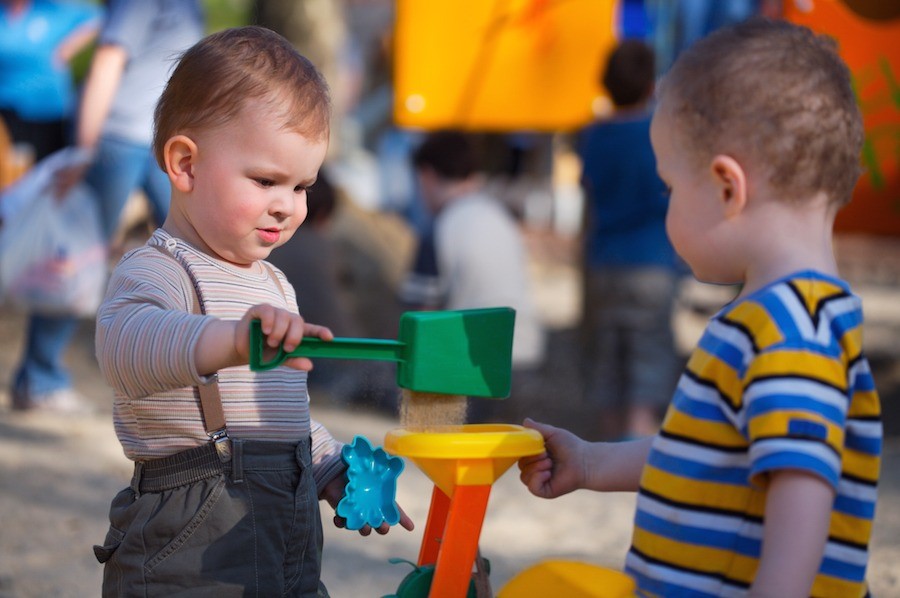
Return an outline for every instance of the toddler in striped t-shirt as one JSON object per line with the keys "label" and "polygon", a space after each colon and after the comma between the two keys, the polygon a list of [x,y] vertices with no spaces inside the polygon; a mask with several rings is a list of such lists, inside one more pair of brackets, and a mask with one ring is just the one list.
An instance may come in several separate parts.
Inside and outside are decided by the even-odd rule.
{"label": "toddler in striped t-shirt", "polygon": [[657,436],[623,443],[588,443],[565,430],[526,420],[546,438],[546,454],[520,460],[521,479],[535,495],[551,498],[579,489],[638,492],[632,542],[624,567],[645,596],[864,596],[882,445],[880,403],[862,345],[862,304],[838,274],[832,246],[832,228],[838,209],[849,201],[860,172],[863,129],[848,70],[831,41],[793,24],[759,19],[719,30],[686,50],[661,82],[650,134],[660,175],[671,195],[666,225],[673,246],[701,282],[742,285],[739,296],[711,319],[686,365]]}
{"label": "toddler in striped t-shirt", "polygon": [[[321,498],[336,508],[346,483],[340,444],[310,416],[306,377],[311,364],[307,358],[290,358],[283,367],[261,372],[249,370],[249,323],[258,318],[269,345],[292,351],[305,335],[333,339],[329,329],[306,323],[299,314],[295,292],[282,272],[265,261],[272,250],[288,241],[307,215],[306,198],[326,155],[330,113],[329,89],[318,71],[283,38],[261,27],[241,27],[212,34],[188,50],[175,68],[156,108],[154,151],[173,188],[167,220],[145,245],[125,255],[113,272],[106,297],[98,313],[96,349],[101,371],[115,391],[114,424],[124,452],[136,464],[132,483],[113,499],[106,541],[94,551],[104,566],[103,595],[328,596],[320,577],[322,529],[318,505]],[[412,530],[412,521],[401,511],[399,524]],[[375,531],[387,533],[386,522]]]}

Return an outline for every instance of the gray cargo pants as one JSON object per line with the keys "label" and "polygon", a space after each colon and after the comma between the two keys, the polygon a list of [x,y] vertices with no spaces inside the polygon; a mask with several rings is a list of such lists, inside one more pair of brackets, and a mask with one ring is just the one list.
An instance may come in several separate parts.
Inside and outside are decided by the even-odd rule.
{"label": "gray cargo pants", "polygon": [[93,547],[98,560],[105,564],[102,596],[297,596],[308,597],[329,595],[319,581],[322,544],[322,529],[312,471],[309,439],[296,444],[287,443],[232,440],[233,456],[231,462],[221,463],[212,443],[158,460],[136,463],[131,486],[119,492],[110,506],[110,528],[103,546]]}

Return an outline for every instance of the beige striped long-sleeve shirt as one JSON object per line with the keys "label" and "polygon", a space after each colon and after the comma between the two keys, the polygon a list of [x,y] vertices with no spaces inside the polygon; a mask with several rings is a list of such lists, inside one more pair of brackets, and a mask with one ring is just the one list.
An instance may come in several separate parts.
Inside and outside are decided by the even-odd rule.
{"label": "beige striped long-sleeve shirt", "polygon": [[[210,442],[205,432],[196,385],[208,381],[196,371],[194,356],[199,335],[212,318],[239,320],[251,306],[265,302],[295,312],[299,311],[294,290],[280,270],[272,268],[281,286],[260,263],[258,271],[237,270],[158,229],[145,246],[127,253],[113,271],[106,296],[97,316],[96,353],[102,373],[115,392],[114,426],[127,458],[138,461],[160,458]],[[318,490],[344,469],[339,455],[341,446],[320,423],[311,420],[305,372],[283,367],[263,372],[251,372],[248,365],[220,370],[218,379],[229,436],[237,439],[294,442],[311,436],[314,474]],[[186,267],[193,273],[207,315],[192,314],[193,293]],[[149,245],[161,245],[177,260]]]}

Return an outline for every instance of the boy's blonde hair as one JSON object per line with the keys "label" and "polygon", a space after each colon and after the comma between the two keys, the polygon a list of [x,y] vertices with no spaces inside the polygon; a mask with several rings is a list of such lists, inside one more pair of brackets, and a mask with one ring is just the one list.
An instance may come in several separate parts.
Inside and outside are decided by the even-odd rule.
{"label": "boy's blonde hair", "polygon": [[311,139],[320,140],[328,137],[331,112],[329,89],[323,77],[311,62],[300,54],[285,38],[270,30],[255,25],[225,30],[209,35],[189,49],[182,55],[155,108],[153,149],[158,163],[165,170],[163,152],[165,144],[172,136],[221,126],[238,113],[249,100],[262,100],[267,103],[275,117],[283,120],[283,127],[294,130]]}
{"label": "boy's blonde hair", "polygon": [[838,55],[833,40],[815,34],[807,28],[780,21],[754,19],[717,31],[688,48],[677,60],[658,88],[660,108],[670,110],[682,141],[699,161],[705,163],[716,154],[725,153],[740,161],[747,160],[762,170],[773,190],[787,197],[805,199],[823,191],[837,207],[847,204],[861,172],[860,157],[864,134],[860,112],[853,92],[849,70]]}

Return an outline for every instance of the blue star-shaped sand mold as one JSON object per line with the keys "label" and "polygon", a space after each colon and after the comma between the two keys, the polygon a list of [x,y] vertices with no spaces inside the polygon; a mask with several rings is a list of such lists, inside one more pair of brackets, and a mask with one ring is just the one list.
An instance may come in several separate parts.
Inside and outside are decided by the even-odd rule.
{"label": "blue star-shaped sand mold", "polygon": [[374,449],[365,437],[355,436],[351,444],[345,445],[342,449],[342,457],[347,466],[347,482],[344,495],[336,509],[338,515],[346,519],[346,528],[357,531],[366,525],[377,527],[386,522],[390,525],[396,525],[400,518],[399,509],[395,501],[397,479],[404,468],[404,461],[398,457],[390,456],[381,448]]}

